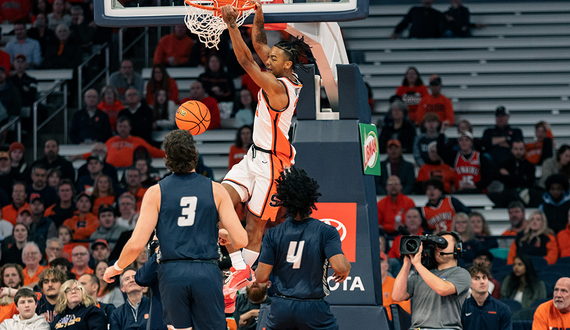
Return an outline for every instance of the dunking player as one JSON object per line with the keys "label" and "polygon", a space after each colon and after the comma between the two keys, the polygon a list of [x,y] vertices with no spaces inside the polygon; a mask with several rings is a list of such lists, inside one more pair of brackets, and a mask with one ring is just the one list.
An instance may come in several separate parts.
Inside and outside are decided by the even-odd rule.
{"label": "dunking player", "polygon": [[330,311],[328,303],[323,299],[330,291],[326,279],[329,263],[335,272],[333,277],[337,283],[343,282],[349,274],[351,265],[343,253],[339,233],[335,228],[316,219],[310,217],[319,196],[318,190],[319,186],[315,180],[308,177],[304,171],[292,166],[289,172],[283,172],[277,180],[276,204],[285,207],[287,220],[278,226],[268,230],[263,240],[263,244],[256,274],[257,282],[264,283],[268,281],[270,273],[273,273],[273,281],[277,294],[272,298],[267,329],[338,329],[336,319]]}
{"label": "dunking player", "polygon": [[[193,138],[189,132],[181,130],[171,131],[165,138],[164,143],[166,156],[165,165],[174,173],[150,188],[144,197],[138,222],[131,237],[124,247],[117,262],[106,270],[104,277],[105,281],[112,282],[111,278],[121,273],[123,269],[133,262],[148,241],[155,227],[157,236],[161,244],[162,257],[158,271],[159,284],[163,302],[164,318],[170,329],[226,329],[222,284],[224,279],[217,265],[218,253],[218,220],[225,227],[224,236],[238,249],[247,245],[247,234],[239,221],[227,191],[220,185],[196,173],[195,168],[198,162],[198,156]],[[207,296],[208,303],[203,302]]]}
{"label": "dunking player", "polygon": [[262,8],[259,0],[251,0],[257,6],[252,31],[254,48],[259,56],[266,64],[267,71],[262,71],[253,59],[252,54],[243,40],[236,24],[237,9],[230,6],[222,6],[222,16],[228,27],[236,57],[244,69],[261,89],[258,95],[258,104],[255,115],[253,139],[254,143],[243,160],[231,169],[224,179],[222,183],[228,191],[235,206],[241,202],[247,202],[248,212],[246,222],[249,244],[242,252],[229,249],[233,267],[232,273],[226,280],[224,291],[226,298],[248,284],[252,277],[250,266],[255,262],[259,254],[263,232],[267,219],[275,220],[278,209],[274,202],[275,180],[284,169],[290,167],[293,162],[295,152],[288,139],[288,132],[302,85],[294,71],[295,65],[302,65],[300,49],[306,53],[310,53],[310,48],[301,40],[290,42],[281,41],[271,48],[267,45]]}

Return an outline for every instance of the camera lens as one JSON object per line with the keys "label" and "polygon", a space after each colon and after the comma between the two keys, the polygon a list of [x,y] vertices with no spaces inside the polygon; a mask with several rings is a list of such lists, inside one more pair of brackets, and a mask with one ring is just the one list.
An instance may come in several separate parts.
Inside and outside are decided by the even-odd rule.
{"label": "camera lens", "polygon": [[406,250],[411,253],[412,252],[416,251],[419,248],[418,243],[417,241],[413,240],[408,240],[406,243]]}

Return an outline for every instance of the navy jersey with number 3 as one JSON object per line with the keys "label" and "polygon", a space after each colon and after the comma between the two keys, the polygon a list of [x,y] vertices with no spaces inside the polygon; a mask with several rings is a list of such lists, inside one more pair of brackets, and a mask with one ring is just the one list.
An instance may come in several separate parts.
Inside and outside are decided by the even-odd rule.
{"label": "navy jersey with number 3", "polygon": [[329,294],[329,288],[326,280],[328,264],[328,259],[338,254],[343,254],[340,237],[335,228],[316,219],[310,218],[300,221],[289,218],[279,225],[268,230],[263,239],[259,262],[273,266],[274,285],[278,294],[288,297],[303,299],[320,299]]}
{"label": "navy jersey with number 3", "polygon": [[159,182],[161,194],[160,212],[157,227],[157,236],[159,240],[163,260],[173,260],[196,259],[202,260],[213,259],[218,259],[218,214],[213,194],[212,180],[193,172],[185,174],[172,174]]}

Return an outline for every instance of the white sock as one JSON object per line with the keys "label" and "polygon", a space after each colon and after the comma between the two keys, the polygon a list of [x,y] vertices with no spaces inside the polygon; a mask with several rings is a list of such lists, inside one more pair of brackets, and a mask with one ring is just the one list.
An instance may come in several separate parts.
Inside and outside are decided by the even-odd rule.
{"label": "white sock", "polygon": [[246,264],[242,255],[241,251],[237,251],[229,254],[232,262],[232,266],[237,270],[241,270],[246,269]]}
{"label": "white sock", "polygon": [[245,248],[243,249],[242,250],[242,255],[245,262],[247,264],[251,266],[254,264],[257,259],[259,255],[259,252],[256,252]]}

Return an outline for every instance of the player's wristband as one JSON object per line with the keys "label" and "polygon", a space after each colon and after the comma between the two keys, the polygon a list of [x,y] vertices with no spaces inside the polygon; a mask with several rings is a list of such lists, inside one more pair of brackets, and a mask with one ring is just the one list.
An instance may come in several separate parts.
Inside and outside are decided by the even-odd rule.
{"label": "player's wristband", "polygon": [[114,263],[113,267],[116,271],[121,272],[124,270],[118,266],[118,260]]}

